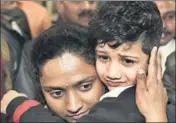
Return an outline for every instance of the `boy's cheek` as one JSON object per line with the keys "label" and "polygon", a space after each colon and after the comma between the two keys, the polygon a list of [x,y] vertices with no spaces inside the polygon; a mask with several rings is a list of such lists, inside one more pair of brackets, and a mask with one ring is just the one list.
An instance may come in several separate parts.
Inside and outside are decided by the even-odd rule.
{"label": "boy's cheek", "polygon": [[96,62],[96,70],[99,77],[101,81],[103,81],[105,72],[106,71],[105,67],[106,66],[101,64],[101,63]]}

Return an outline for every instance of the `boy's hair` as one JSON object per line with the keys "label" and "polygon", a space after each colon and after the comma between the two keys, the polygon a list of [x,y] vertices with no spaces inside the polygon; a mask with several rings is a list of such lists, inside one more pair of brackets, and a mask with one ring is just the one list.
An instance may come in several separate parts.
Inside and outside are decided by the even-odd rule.
{"label": "boy's hair", "polygon": [[[31,52],[31,60],[34,72],[32,73],[34,76],[33,80],[34,78],[37,84],[38,82],[39,89],[40,91],[40,82],[39,84],[41,73],[41,68],[47,61],[52,59],[56,57],[60,57],[65,53],[70,53],[79,57],[88,64],[93,65],[95,65],[95,60],[94,56],[95,56],[93,47],[90,46],[88,42],[88,32],[87,28],[77,24],[68,23],[64,23],[64,24],[58,26],[56,25],[53,26],[44,32],[36,39]],[[38,100],[41,101],[41,99]]]}
{"label": "boy's hair", "polygon": [[[160,13],[157,7],[154,2],[150,1],[106,1],[100,8],[97,12],[95,18],[91,21],[89,31],[90,31],[90,35],[89,37],[91,42],[95,47],[98,43],[102,43],[106,44],[106,43],[112,48],[116,48],[123,43],[140,41],[142,45],[142,49],[144,53],[149,54],[154,46],[159,46],[159,44],[162,32],[162,20],[160,16]],[[116,42],[112,44],[114,45],[107,43],[112,41],[114,41]]]}

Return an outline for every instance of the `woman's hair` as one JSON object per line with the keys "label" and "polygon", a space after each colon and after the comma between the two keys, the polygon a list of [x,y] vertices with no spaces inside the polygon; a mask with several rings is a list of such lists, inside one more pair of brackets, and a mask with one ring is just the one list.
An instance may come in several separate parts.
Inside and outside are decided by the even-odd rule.
{"label": "woman's hair", "polygon": [[[90,37],[89,35],[90,40],[95,47],[98,43],[102,43],[106,44],[106,43],[112,48],[116,48],[120,45],[127,42],[132,42],[132,43],[137,41],[141,42],[142,46],[142,49],[144,53],[149,54],[154,46],[159,46],[159,44],[162,32],[162,20],[160,16],[160,13],[155,3],[151,1],[106,1],[100,8],[97,12],[95,18],[91,21],[89,30],[90,32]],[[116,43],[112,44],[108,43],[112,41]]]}
{"label": "woman's hair", "polygon": [[[76,24],[70,23],[64,23],[64,24],[57,26],[59,25],[55,25],[50,28],[41,34],[34,42],[35,42],[32,49],[31,56],[31,60],[33,68],[32,74],[34,75],[33,78],[34,80],[35,78],[35,84],[37,84],[40,92],[42,94],[41,92],[40,83],[41,69],[46,62],[52,59],[57,57],[61,57],[63,54],[67,52],[77,56],[79,57],[88,64],[94,65],[95,64],[95,60],[94,56],[95,56],[94,50],[91,46],[88,41],[88,32],[87,28]],[[41,98],[38,100],[42,102],[45,104],[43,97],[38,97]]]}

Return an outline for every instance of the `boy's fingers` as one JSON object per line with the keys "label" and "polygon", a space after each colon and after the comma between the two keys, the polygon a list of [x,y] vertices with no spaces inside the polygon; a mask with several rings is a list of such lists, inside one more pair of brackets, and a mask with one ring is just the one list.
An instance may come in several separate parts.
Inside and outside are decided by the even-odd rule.
{"label": "boy's fingers", "polygon": [[136,91],[146,91],[147,90],[146,83],[146,74],[144,70],[140,69],[139,69],[137,73],[137,80],[136,78],[137,83],[136,87]]}
{"label": "boy's fingers", "polygon": [[158,68],[157,63],[157,47],[156,46],[152,49],[149,63],[148,70],[148,77],[149,81],[147,81],[147,85],[153,84],[153,83],[155,80],[157,76],[157,66]]}

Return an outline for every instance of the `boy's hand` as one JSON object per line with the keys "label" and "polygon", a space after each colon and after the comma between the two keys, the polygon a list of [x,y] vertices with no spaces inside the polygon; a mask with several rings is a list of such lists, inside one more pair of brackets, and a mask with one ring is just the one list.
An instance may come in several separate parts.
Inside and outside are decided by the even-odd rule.
{"label": "boy's hand", "polygon": [[6,111],[7,107],[11,101],[17,97],[24,96],[22,97],[27,97],[25,94],[19,93],[13,90],[11,90],[7,92],[3,97],[1,101],[1,113],[7,114],[6,113]]}
{"label": "boy's hand", "polygon": [[136,101],[138,108],[141,113],[146,119],[147,122],[167,122],[166,111],[167,98],[167,94],[166,90],[163,85],[162,81],[161,64],[161,60],[160,55],[157,51],[157,49],[155,46],[152,51],[148,68],[148,76],[146,76],[146,74],[144,70],[139,70],[137,74]]}

